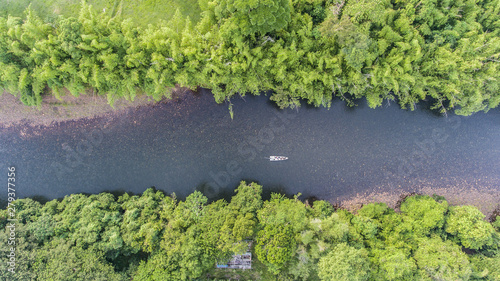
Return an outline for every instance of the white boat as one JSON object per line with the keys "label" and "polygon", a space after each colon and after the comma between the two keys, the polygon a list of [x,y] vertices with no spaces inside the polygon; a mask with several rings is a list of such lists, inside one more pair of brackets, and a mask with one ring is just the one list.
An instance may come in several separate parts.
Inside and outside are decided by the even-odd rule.
{"label": "white boat", "polygon": [[271,161],[281,161],[286,160],[289,158],[285,156],[270,156],[269,159]]}

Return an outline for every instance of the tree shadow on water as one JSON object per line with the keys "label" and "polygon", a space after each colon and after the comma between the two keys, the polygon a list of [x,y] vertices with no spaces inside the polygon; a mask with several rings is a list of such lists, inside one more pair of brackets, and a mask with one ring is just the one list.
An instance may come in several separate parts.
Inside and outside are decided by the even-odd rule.
{"label": "tree shadow on water", "polygon": [[275,193],[285,195],[286,198],[290,198],[291,199],[296,194],[290,194],[286,192],[286,188],[284,185],[278,184],[276,185],[267,185],[264,187],[263,188],[262,195],[262,199],[264,200],[268,200],[270,199],[272,194]]}
{"label": "tree shadow on water", "polygon": [[[409,105],[406,105],[406,108],[403,109],[400,105],[398,98],[396,98],[393,100],[384,99],[381,106],[377,107],[373,109],[384,108],[394,106],[398,107],[401,111],[414,112],[422,112],[440,118],[450,116],[450,114],[454,114],[454,110],[448,110],[447,114],[441,113],[440,108],[433,108],[439,101],[431,97],[426,97],[426,99],[418,102],[414,105],[414,110],[411,110]],[[344,101],[338,98],[334,98],[332,102],[332,107],[335,103],[342,102],[343,104],[343,108],[346,112],[350,113],[354,113],[358,110],[363,110],[368,108],[368,102],[366,98],[356,99],[350,95],[348,98],[351,102]],[[448,108],[450,102],[444,101],[442,103],[445,108]]]}
{"label": "tree shadow on water", "polygon": [[[446,114],[442,113],[439,108],[433,108],[439,101],[431,97],[427,97],[426,100],[420,101],[420,102],[416,104],[416,110],[432,115],[432,116],[441,118],[443,117],[450,116],[450,114],[454,114],[453,112],[455,111],[451,110],[448,110]],[[449,106],[449,102],[443,102],[444,107],[446,108]]]}
{"label": "tree shadow on water", "polygon": [[202,182],[202,183],[197,186],[196,185],[195,191],[198,191],[202,193],[208,199],[208,203],[209,203],[222,199],[224,199],[229,202],[233,194],[233,190],[231,190],[228,188],[221,188],[216,184],[211,183],[207,182]]}
{"label": "tree shadow on water", "polygon": [[[208,198],[209,203],[220,199],[224,199],[228,202],[230,202],[232,197],[236,195],[235,191],[239,184],[234,185],[230,185],[223,188],[220,188],[212,183],[207,182],[203,182],[196,187],[195,190],[200,192]],[[262,200],[268,200],[271,198],[271,194],[274,193],[284,194],[288,198],[293,198],[294,194],[287,194],[285,186],[281,185],[267,185],[263,186],[262,193]],[[254,179],[242,178],[239,182],[243,181],[248,184],[252,183],[256,183],[262,186],[262,185],[259,181]]]}
{"label": "tree shadow on water", "polygon": [[36,201],[43,205],[48,202],[52,200],[44,196],[40,195],[36,195],[29,198],[34,199],[32,200]]}

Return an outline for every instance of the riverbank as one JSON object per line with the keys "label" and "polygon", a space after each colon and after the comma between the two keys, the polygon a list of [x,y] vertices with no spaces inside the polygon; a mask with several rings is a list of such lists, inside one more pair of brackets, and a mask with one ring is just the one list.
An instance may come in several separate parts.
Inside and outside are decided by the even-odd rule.
{"label": "riverbank", "polygon": [[165,103],[180,98],[184,95],[191,92],[186,88],[182,88],[178,87],[172,91],[172,99],[164,99],[158,102],[147,96],[138,96],[132,101],[128,101],[124,99],[117,99],[113,107],[109,106],[106,96],[101,96],[94,94],[90,91],[77,97],[73,96],[69,94],[62,96],[60,100],[51,95],[44,96],[41,107],[40,108],[27,106],[21,103],[17,97],[5,92],[0,95],[0,127],[6,128],[17,125],[30,126],[52,126],[64,121],[75,121],[87,118],[93,118],[118,115],[124,111],[144,106],[153,106],[158,103]]}
{"label": "riverbank", "polygon": [[477,181],[475,182],[464,182],[452,185],[441,182],[436,182],[424,184],[411,188],[407,188],[403,191],[398,190],[386,191],[373,191],[354,195],[347,198],[339,198],[330,200],[331,203],[339,207],[350,211],[356,213],[363,205],[371,203],[384,203],[398,212],[401,202],[408,196],[414,194],[419,194],[431,196],[435,194],[444,197],[450,205],[472,205],[478,208],[486,217],[486,219],[490,220],[497,215],[500,208],[500,193],[498,189],[498,182]]}

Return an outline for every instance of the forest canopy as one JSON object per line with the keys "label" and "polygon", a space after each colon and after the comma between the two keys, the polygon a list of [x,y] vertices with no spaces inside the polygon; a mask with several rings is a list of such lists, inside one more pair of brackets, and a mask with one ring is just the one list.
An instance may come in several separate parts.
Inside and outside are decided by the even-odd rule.
{"label": "forest canopy", "polygon": [[398,102],[402,108],[414,109],[418,101],[431,101],[433,108],[445,113],[450,110],[465,115],[497,107],[500,102],[500,0],[474,1],[470,0],[454,1],[408,0],[399,1],[377,0],[262,0],[258,1],[226,0],[221,1],[199,0],[199,6],[202,11],[199,21],[195,22],[179,10],[171,17],[144,28],[117,12],[111,15],[97,12],[83,1],[78,17],[60,17],[46,21],[41,19],[33,9],[27,9],[24,18],[9,16],[0,18],[0,87],[17,96],[23,103],[33,106],[40,105],[43,95],[53,94],[58,97],[67,91],[76,96],[88,91],[107,96],[110,105],[117,99],[133,99],[137,95],[147,95],[156,100],[170,96],[171,89],[177,85],[190,88],[203,87],[211,89],[216,102],[229,102],[234,97],[271,91],[270,98],[283,108],[299,106],[302,99],[313,105],[329,107],[333,99],[338,98],[353,104],[357,99],[366,98],[371,107],[380,106],[384,100]]}
{"label": "forest canopy", "polygon": [[[500,280],[500,216],[492,223],[484,221],[484,216],[477,208],[470,206],[449,206],[443,197],[419,195],[407,197],[398,213],[382,203],[367,204],[354,214],[342,209],[336,209],[327,201],[301,201],[298,194],[290,198],[274,192],[267,200],[262,199],[262,186],[254,183],[241,182],[230,201],[222,199],[211,202],[199,191],[193,192],[184,201],[150,187],[140,195],[125,194],[117,196],[107,193],[92,195],[74,194],[42,204],[29,198],[15,200],[16,215],[15,274],[7,271],[9,248],[0,247],[0,279],[5,280],[213,280],[217,275],[222,281],[227,271],[215,268],[215,263],[227,261],[230,255],[247,251],[247,242],[252,240],[253,270],[239,270],[240,280]],[[1,209],[0,214],[0,242],[9,241],[9,209]]]}

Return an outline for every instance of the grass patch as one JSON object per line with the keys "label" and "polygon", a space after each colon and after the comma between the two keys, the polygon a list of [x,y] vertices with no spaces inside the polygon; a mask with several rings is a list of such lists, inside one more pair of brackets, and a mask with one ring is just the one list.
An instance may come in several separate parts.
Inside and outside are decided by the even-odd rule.
{"label": "grass patch", "polygon": [[6,17],[9,15],[20,17],[23,17],[25,9],[31,4],[33,9],[36,10],[39,15],[46,15],[50,14],[50,10],[48,6],[41,1],[19,0],[0,0],[0,17]]}
{"label": "grass patch", "polygon": [[[194,22],[198,22],[201,15],[201,11],[198,4],[198,0],[106,0],[88,0],[87,3],[93,6],[95,10],[104,12],[111,16],[116,15],[120,15],[125,19],[129,18],[138,26],[146,27],[149,24],[154,24],[162,20],[169,20],[175,13],[178,8],[184,16],[189,17]],[[6,17],[8,14],[15,16],[24,17],[24,10],[30,5],[41,16],[48,20],[57,17],[58,15],[78,17],[80,9],[80,1],[58,0],[0,0],[0,16]]]}
{"label": "grass patch", "polygon": [[153,24],[161,20],[168,20],[173,17],[178,8],[184,17],[189,17],[194,22],[198,22],[201,16],[201,12],[197,0],[170,0],[166,1],[156,0],[139,0],[135,1],[123,0],[122,9],[122,14],[124,18],[130,18],[137,23],[141,22],[142,25]]}

